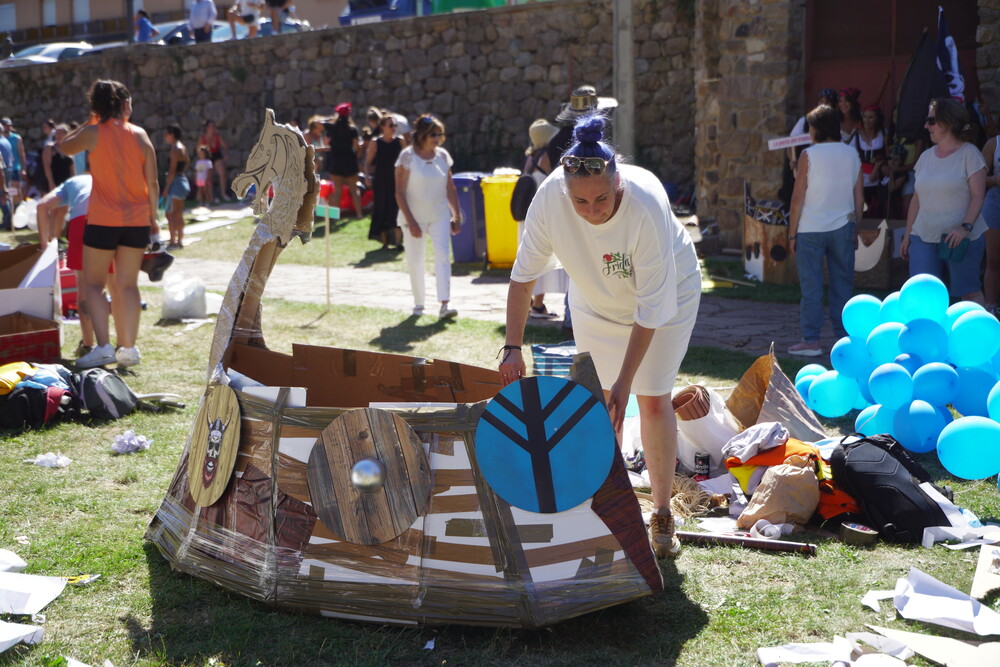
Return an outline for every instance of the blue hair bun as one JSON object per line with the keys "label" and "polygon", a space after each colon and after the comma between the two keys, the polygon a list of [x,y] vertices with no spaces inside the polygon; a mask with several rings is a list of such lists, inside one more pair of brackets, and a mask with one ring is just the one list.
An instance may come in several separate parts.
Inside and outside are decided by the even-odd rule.
{"label": "blue hair bun", "polygon": [[604,120],[599,117],[595,117],[591,116],[583,119],[578,122],[575,127],[575,136],[578,142],[585,144],[596,144],[604,139]]}

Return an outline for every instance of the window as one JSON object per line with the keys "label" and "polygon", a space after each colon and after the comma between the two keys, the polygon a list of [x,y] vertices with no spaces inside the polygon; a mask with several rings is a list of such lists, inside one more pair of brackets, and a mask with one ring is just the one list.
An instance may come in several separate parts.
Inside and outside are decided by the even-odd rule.
{"label": "window", "polygon": [[56,0],[44,0],[42,10],[42,26],[53,26],[57,24],[56,15]]}
{"label": "window", "polygon": [[90,0],[73,0],[73,6],[72,23],[82,23],[90,20]]}
{"label": "window", "polygon": [[15,4],[11,3],[6,3],[4,4],[0,4],[0,32],[14,31],[17,27],[16,22],[16,15]]}

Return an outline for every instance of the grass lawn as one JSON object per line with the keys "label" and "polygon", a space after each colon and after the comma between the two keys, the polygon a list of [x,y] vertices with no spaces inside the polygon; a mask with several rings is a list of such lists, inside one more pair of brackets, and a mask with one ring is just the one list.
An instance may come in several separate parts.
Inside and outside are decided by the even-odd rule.
{"label": "grass lawn", "polygon": [[[889,589],[914,566],[962,590],[968,590],[978,553],[890,546],[858,549],[813,533],[797,537],[820,545],[814,558],[729,548],[687,547],[677,562],[662,562],[666,593],[534,631],[500,630],[458,627],[403,629],[337,621],[285,612],[222,590],[205,581],[171,571],[163,557],[141,537],[164,495],[192,425],[204,382],[212,324],[189,330],[182,324],[157,323],[162,290],[149,288],[142,293],[148,304],[140,335],[144,361],[126,380],[137,392],[170,391],[181,395],[187,409],[135,414],[117,422],[88,425],[68,423],[38,432],[0,433],[0,548],[13,550],[28,562],[28,573],[48,575],[101,574],[101,578],[86,587],[70,587],[44,610],[46,638],[34,648],[20,645],[0,655],[0,665],[52,665],[62,655],[99,666],[105,658],[117,665],[495,665],[506,664],[551,665],[607,664],[755,665],[757,647],[793,642],[831,641],[835,634],[863,631],[866,623],[953,636],[959,633],[898,620],[888,603],[880,615],[863,608],[859,598],[870,589]],[[379,309],[336,307],[325,316],[320,305],[264,299],[264,333],[270,347],[289,352],[294,341],[446,358],[490,367],[503,338],[503,325],[464,319],[449,324]],[[754,358],[744,353],[692,347],[685,359],[678,382],[733,386]],[[1000,517],[996,480],[969,482],[953,479],[938,466],[934,454],[917,457],[935,476],[954,487],[956,502],[983,517]],[[331,239],[337,266],[357,265],[371,250],[364,221],[343,223]],[[210,232],[183,253],[215,259],[239,256],[246,238],[229,248]],[[155,439],[150,451],[126,456],[111,455],[113,437],[129,429]],[[46,469],[21,462],[48,451],[61,452],[74,461],[67,469]],[[284,257],[299,263],[324,264],[323,243],[312,243]],[[556,342],[560,331],[550,327],[529,327],[527,342]],[[78,337],[67,325],[63,353],[70,355]],[[402,270],[402,261],[394,256],[383,264]],[[843,429],[854,417],[828,424]],[[786,373],[793,377],[798,365],[787,364]],[[423,649],[434,638],[434,650]]]}

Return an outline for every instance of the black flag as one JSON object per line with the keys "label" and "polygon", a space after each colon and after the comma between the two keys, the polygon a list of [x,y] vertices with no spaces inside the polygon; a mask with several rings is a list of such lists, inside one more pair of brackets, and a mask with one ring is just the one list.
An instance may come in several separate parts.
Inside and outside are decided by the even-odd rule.
{"label": "black flag", "polygon": [[930,100],[937,97],[949,97],[949,92],[947,84],[941,71],[937,66],[937,51],[935,43],[929,38],[928,32],[925,27],[909,64],[898,92],[895,113],[896,134],[909,140],[915,139],[923,128]]}

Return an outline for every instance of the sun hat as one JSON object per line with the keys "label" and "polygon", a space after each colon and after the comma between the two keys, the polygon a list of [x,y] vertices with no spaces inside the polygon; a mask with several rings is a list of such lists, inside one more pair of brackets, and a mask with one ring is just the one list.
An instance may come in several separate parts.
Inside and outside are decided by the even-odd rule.
{"label": "sun hat", "polygon": [[558,132],[559,128],[545,120],[540,118],[535,120],[529,127],[529,135],[533,149],[537,150],[546,147],[551,140]]}
{"label": "sun hat", "polygon": [[595,88],[589,85],[584,85],[573,90],[569,103],[563,105],[555,120],[559,122],[575,121],[579,117],[598,111],[616,108],[619,102],[614,98],[608,97],[598,97]]}

